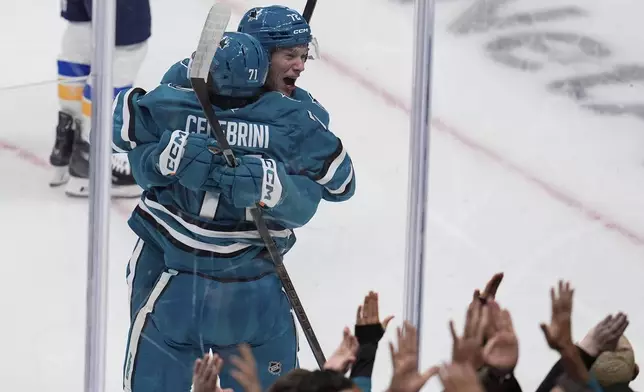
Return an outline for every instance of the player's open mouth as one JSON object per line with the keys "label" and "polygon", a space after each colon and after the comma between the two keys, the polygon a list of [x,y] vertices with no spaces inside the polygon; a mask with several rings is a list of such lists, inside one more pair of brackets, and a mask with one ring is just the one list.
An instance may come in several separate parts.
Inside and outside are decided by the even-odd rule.
{"label": "player's open mouth", "polygon": [[296,81],[296,79],[288,77],[287,77],[283,79],[284,83],[288,86],[294,86]]}

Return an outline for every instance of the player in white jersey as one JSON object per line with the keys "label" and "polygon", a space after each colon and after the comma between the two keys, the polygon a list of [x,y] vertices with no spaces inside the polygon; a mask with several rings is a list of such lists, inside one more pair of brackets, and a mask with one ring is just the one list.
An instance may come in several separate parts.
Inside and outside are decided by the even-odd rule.
{"label": "player in white jersey", "polygon": [[[62,0],[61,16],[68,22],[62,38],[61,49],[57,60],[59,109],[55,143],[50,156],[50,161],[55,173],[49,185],[53,186],[66,185],[66,193],[71,196],[87,197],[89,192],[89,137],[91,129],[91,101],[92,89],[90,76],[92,53],[92,0]],[[123,90],[131,88],[147,51],[147,42],[151,34],[151,17],[149,0],[117,0],[115,45],[113,65],[114,96]],[[115,154],[112,158],[112,196],[117,197],[136,197],[141,194],[141,190],[134,180],[125,154]]]}

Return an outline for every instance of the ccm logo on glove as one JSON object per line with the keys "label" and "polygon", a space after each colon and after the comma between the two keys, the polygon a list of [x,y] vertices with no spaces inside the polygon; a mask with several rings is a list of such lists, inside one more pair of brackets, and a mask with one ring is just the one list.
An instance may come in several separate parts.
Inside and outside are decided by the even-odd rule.
{"label": "ccm logo on glove", "polygon": [[182,130],[176,130],[171,134],[170,141],[166,147],[161,153],[159,159],[161,174],[165,176],[175,175],[178,167],[183,156],[186,142],[189,133]]}
{"label": "ccm logo on glove", "polygon": [[263,177],[261,198],[259,202],[260,206],[271,208],[276,206],[282,198],[282,185],[278,176],[276,164],[273,159],[261,159],[264,174]]}

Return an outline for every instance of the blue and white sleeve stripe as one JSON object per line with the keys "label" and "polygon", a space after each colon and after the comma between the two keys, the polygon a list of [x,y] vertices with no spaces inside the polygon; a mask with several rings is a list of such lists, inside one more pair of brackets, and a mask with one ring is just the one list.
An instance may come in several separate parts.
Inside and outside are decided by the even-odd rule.
{"label": "blue and white sleeve stripe", "polygon": [[316,179],[316,182],[324,187],[329,196],[336,198],[349,197],[353,195],[354,189],[354,171],[351,159],[341,142],[338,138],[338,146],[334,153],[325,160],[323,168]]}
{"label": "blue and white sleeve stripe", "polygon": [[141,93],[145,94],[145,91],[139,88],[131,88],[126,90],[121,91],[116,97],[113,104],[113,129],[112,148],[114,152],[124,153],[128,152],[137,147],[136,125],[136,120],[134,110],[136,104],[135,100]]}

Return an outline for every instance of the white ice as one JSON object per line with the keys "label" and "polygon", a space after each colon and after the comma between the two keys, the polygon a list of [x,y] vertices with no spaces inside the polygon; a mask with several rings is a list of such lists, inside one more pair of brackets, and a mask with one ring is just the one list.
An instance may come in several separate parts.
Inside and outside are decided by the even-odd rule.
{"label": "white ice", "polygon": [[[557,357],[547,347],[537,324],[549,320],[549,287],[559,278],[571,279],[575,287],[574,339],[581,339],[588,328],[608,313],[627,311],[632,321],[627,333],[638,354],[644,347],[641,281],[644,274],[644,168],[644,137],[642,120],[631,116],[602,116],[582,108],[570,98],[548,92],[545,85],[561,78],[609,70],[618,65],[642,62],[641,10],[630,1],[518,0],[503,8],[501,15],[569,5],[584,8],[585,16],[457,36],[448,32],[448,26],[469,9],[471,0],[438,1],[433,66],[433,118],[422,350],[423,367],[449,358],[450,346],[447,324],[451,317],[461,326],[471,291],[498,270],[507,273],[498,298],[512,312],[522,351],[516,375],[525,390],[533,390]],[[369,289],[380,292],[382,314],[395,314],[397,325],[402,319],[409,123],[412,58],[412,7],[392,0],[326,0],[319,3],[311,24],[325,59],[309,63],[300,84],[314,94],[331,113],[333,129],[349,149],[356,167],[358,192],[348,204],[324,204],[307,227],[298,231],[299,242],[285,260],[327,356],[339,341],[342,326],[354,324],[355,308]],[[88,201],[66,198],[61,189],[49,189],[47,159],[53,140],[57,109],[55,59],[63,26],[55,1],[34,0],[6,3],[0,15],[2,63],[0,67],[0,163],[4,168],[1,180],[0,207],[2,242],[0,288],[2,352],[0,379],[1,390],[81,391],[83,386],[87,220]],[[153,7],[153,38],[137,84],[152,89],[168,66],[192,52],[210,2],[205,0],[154,0]],[[135,239],[125,222],[135,201],[113,202],[110,236],[107,391],[119,391],[127,325],[127,294],[124,272]],[[555,31],[584,34],[604,43],[612,52],[607,58],[580,61],[579,54],[564,44],[538,72],[524,72],[504,66],[487,56],[484,45],[505,33]],[[641,103],[644,96],[641,84],[593,88],[589,102]],[[393,337],[391,328],[381,346],[374,374],[375,390],[385,389],[391,372],[385,341]],[[236,7],[231,29],[247,7],[271,2],[230,1]],[[300,356],[303,367],[315,366],[303,338]],[[548,56],[521,49],[516,53],[542,62]],[[283,3],[301,9],[305,0],[290,0]],[[439,383],[431,382],[428,389],[439,390]],[[644,387],[640,377],[633,388]]]}

